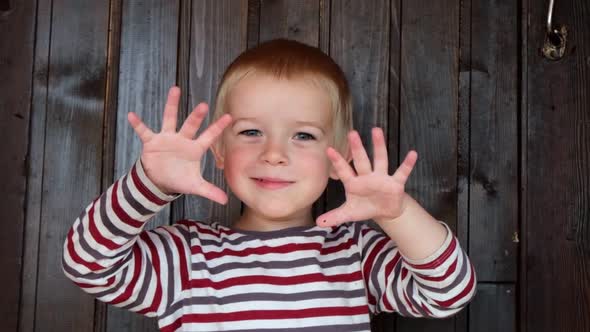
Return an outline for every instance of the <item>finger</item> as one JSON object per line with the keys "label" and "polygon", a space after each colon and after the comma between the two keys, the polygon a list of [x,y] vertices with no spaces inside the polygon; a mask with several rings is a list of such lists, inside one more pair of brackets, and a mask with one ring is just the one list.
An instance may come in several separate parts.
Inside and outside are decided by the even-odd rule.
{"label": "finger", "polygon": [[335,209],[329,211],[319,216],[316,220],[316,224],[321,227],[329,227],[336,226],[345,222],[352,221],[349,217],[344,204],[339,207]]}
{"label": "finger", "polygon": [[223,205],[227,203],[228,199],[227,195],[222,189],[204,180],[199,184],[199,188],[194,193],[198,195],[206,198],[216,202]]}
{"label": "finger", "polygon": [[142,122],[140,118],[137,114],[133,112],[128,112],[127,117],[128,121],[142,142],[145,143],[149,141],[154,135],[150,128],[149,128]]}
{"label": "finger", "polygon": [[199,137],[196,141],[203,149],[208,149],[221,134],[226,127],[230,124],[232,120],[231,115],[226,113],[220,118],[208,127]]}
{"label": "finger", "polygon": [[329,147],[326,152],[330,160],[339,179],[343,182],[348,182],[352,178],[356,176],[355,172],[345,159],[342,156],[338,151],[331,147]]}
{"label": "finger", "polygon": [[200,126],[208,111],[208,105],[205,103],[201,103],[195,107],[182,126],[179,132],[179,134],[186,138],[191,139],[194,137]]}
{"label": "finger", "polygon": [[369,159],[360,137],[357,131],[352,131],[348,136],[351,148],[352,155],[355,169],[359,175],[371,173],[371,167],[370,161]]}
{"label": "finger", "polygon": [[180,98],[180,90],[177,86],[172,86],[169,91],[166,104],[164,110],[162,128],[161,132],[175,132],[176,130],[177,120],[178,106]]}
{"label": "finger", "polygon": [[394,180],[404,186],[406,182],[415,165],[417,158],[417,151],[412,150],[407,154],[405,159],[400,166],[392,176]]}
{"label": "finger", "polygon": [[384,174],[388,174],[388,161],[387,150],[384,136],[383,132],[381,128],[376,127],[372,129],[373,150],[374,162],[374,171],[378,173]]}

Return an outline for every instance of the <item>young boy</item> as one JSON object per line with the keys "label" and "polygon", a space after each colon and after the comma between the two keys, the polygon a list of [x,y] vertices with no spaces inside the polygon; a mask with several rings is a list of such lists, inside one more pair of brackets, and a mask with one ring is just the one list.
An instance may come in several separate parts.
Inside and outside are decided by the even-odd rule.
{"label": "young boy", "polygon": [[[159,327],[166,331],[370,331],[370,313],[397,312],[404,316],[441,318],[451,316],[465,307],[475,294],[476,278],[473,266],[446,224],[435,219],[403,190],[418,155],[412,150],[393,175],[388,174],[388,160],[382,130],[373,128],[374,161],[372,166],[357,132],[352,131],[351,96],[343,73],[331,58],[317,49],[294,41],[274,40],[244,52],[228,68],[219,87],[213,124],[195,139],[195,135],[207,111],[207,104],[198,104],[177,133],[177,110],[180,92],[176,86],[170,89],[164,112],[161,133],[154,133],[132,112],[127,118],[143,143],[142,154],[130,171],[87,207],[71,228],[64,245],[63,267],[65,274],[84,290],[101,300],[158,319]],[[243,214],[230,227],[187,220],[148,231],[143,230],[147,221],[167,204],[183,194],[199,195],[225,205],[228,195],[200,176],[201,159],[210,147],[213,151],[217,166],[223,169],[228,186],[244,204]],[[342,180],[347,199],[342,206],[313,219],[311,206],[325,189],[329,177]],[[359,221],[374,219],[386,234],[379,232]]]}

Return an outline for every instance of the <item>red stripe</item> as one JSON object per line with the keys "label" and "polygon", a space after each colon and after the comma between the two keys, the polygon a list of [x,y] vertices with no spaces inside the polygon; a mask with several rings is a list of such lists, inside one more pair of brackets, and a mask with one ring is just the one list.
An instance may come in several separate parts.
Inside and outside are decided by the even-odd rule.
{"label": "red stripe", "polygon": [[160,205],[164,205],[168,202],[166,201],[161,199],[148,189],[146,185],[142,182],[138,174],[137,173],[137,165],[134,165],[131,170],[132,180],[135,185],[140,192],[150,201],[155,204]]}
{"label": "red stripe", "polygon": [[218,252],[202,252],[200,246],[192,246],[191,250],[191,254],[197,254],[202,253],[208,261],[209,260],[227,256],[244,257],[251,255],[260,255],[276,253],[292,253],[296,251],[311,250],[321,250],[321,244],[317,243],[312,243],[298,244],[292,243],[290,244],[274,247],[264,246],[251,248],[247,248],[242,250],[235,250],[228,248]]}
{"label": "red stripe", "polygon": [[[173,240],[178,251],[180,268],[181,284],[183,291],[189,287],[189,283],[187,257],[184,246],[182,240],[168,229],[166,228],[162,228],[170,234]],[[171,261],[169,264],[173,264]]]}
{"label": "red stripe", "polygon": [[88,225],[89,223],[89,230],[92,237],[96,242],[102,245],[110,250],[114,250],[120,247],[119,245],[112,241],[106,238],[101,234],[96,226],[96,223],[93,216],[94,214],[94,206],[93,204],[88,214],[89,220]]}
{"label": "red stripe", "polygon": [[376,300],[373,294],[371,294],[369,285],[371,274],[371,270],[373,266],[376,256],[380,253],[382,249],[387,243],[391,239],[384,237],[372,248],[368,256],[363,265],[363,270],[368,300],[370,304],[374,305],[376,304]]}
{"label": "red stripe", "polygon": [[320,252],[320,255],[326,255],[345,250],[347,250],[354,244],[354,240],[355,239],[351,238],[345,242],[339,244],[335,246],[327,247],[323,247]]}
{"label": "red stripe", "polygon": [[193,224],[197,229],[200,234],[206,234],[211,235],[217,237],[219,237],[220,234],[229,235],[235,234],[236,233],[230,230],[219,229],[215,230],[207,228],[205,228],[200,225],[196,223]]}
{"label": "red stripe", "polygon": [[[119,182],[115,182],[112,190],[111,201],[112,209],[116,216],[122,221],[126,224],[132,227],[137,228],[141,228],[143,222],[138,221],[130,217],[123,209],[120,205],[118,200],[117,193]],[[125,180],[126,178],[122,179]]]}
{"label": "red stripe", "polygon": [[149,248],[151,255],[152,263],[154,268],[156,284],[156,289],[153,300],[150,307],[143,309],[137,313],[144,314],[151,312],[156,312],[161,302],[162,296],[162,289],[160,281],[160,272],[161,272],[158,252],[154,244],[149,237],[148,232],[144,232],[140,234],[140,238],[142,238]]}
{"label": "red stripe", "polygon": [[402,291],[404,297],[406,301],[410,307],[411,311],[416,314],[418,314],[418,313],[415,309],[411,302],[407,296],[406,292],[404,291],[406,290]]}
{"label": "red stripe", "polygon": [[142,258],[139,249],[138,245],[134,245],[132,248],[134,259],[134,265],[133,276],[129,284],[124,288],[126,289],[109,303],[113,304],[117,304],[129,299],[138,281],[141,268]]}
{"label": "red stripe", "polygon": [[454,261],[449,267],[446,271],[444,275],[436,277],[434,276],[427,276],[417,273],[416,274],[421,278],[425,280],[436,282],[442,281],[448,278],[456,269],[458,262],[458,256]]}
{"label": "red stripe", "polygon": [[422,269],[426,270],[430,269],[434,269],[439,266],[443,264],[451,255],[455,250],[457,246],[457,242],[455,238],[453,237],[449,246],[439,257],[435,259],[431,262],[424,264],[416,265],[408,263],[408,264],[416,269]]}
{"label": "red stripe", "polygon": [[204,288],[206,287],[218,290],[240,285],[241,286],[253,284],[282,285],[296,285],[305,283],[320,282],[350,282],[362,280],[362,276],[359,270],[349,274],[326,275],[319,273],[300,275],[295,276],[281,277],[261,275],[246,276],[230,278],[220,281],[213,281],[209,279],[194,279],[190,281],[191,288]]}
{"label": "red stripe", "polygon": [[475,280],[475,272],[472,264],[470,264],[471,272],[471,276],[469,281],[465,288],[458,294],[454,297],[448,300],[444,301],[437,301],[435,300],[436,303],[443,307],[450,307],[456,303],[458,301],[462,299],[470,292],[471,292],[474,286]]}
{"label": "red stripe", "polygon": [[73,234],[74,232],[72,227],[68,233],[67,249],[70,256],[75,263],[85,266],[87,268],[92,271],[96,271],[104,269],[104,267],[99,264],[95,262],[88,262],[81,258],[77,253],[74,248]]}
{"label": "red stripe", "polygon": [[424,303],[423,302],[421,306],[422,308],[429,316],[433,316],[432,312],[428,309]]}
{"label": "red stripe", "polygon": [[354,243],[353,239],[350,239],[346,242],[335,246],[327,247],[322,247],[321,243],[304,243],[302,244],[292,243],[275,247],[264,246],[249,248],[238,250],[227,248],[219,252],[203,252],[201,246],[191,246],[191,254],[203,254],[206,260],[210,260],[217,259],[217,258],[230,256],[235,257],[246,257],[252,255],[281,254],[288,253],[294,253],[298,251],[313,250],[319,251],[322,256],[343,250],[349,249]]}
{"label": "red stripe", "polygon": [[86,288],[86,289],[90,288],[103,287],[111,286],[115,279],[114,275],[113,277],[112,275],[105,283],[101,284],[95,284],[83,283],[74,281],[75,284],[82,288]]}
{"label": "red stripe", "polygon": [[[383,276],[385,287],[389,287],[390,286],[386,283],[395,267],[400,261],[401,257],[401,256],[398,250],[396,252],[393,258],[387,263],[384,272],[385,275]],[[394,311],[394,309],[389,300],[386,291],[384,291],[383,294],[383,300],[385,308],[389,311]],[[394,289],[394,287],[392,284],[391,288]]]}
{"label": "red stripe", "polygon": [[341,316],[368,314],[368,310],[367,306],[356,306],[354,307],[334,307],[314,308],[287,310],[256,310],[219,313],[188,314],[183,316],[167,326],[162,328],[162,331],[173,331],[180,327],[182,323],[211,323],[236,321],[261,320],[296,319],[318,317]]}

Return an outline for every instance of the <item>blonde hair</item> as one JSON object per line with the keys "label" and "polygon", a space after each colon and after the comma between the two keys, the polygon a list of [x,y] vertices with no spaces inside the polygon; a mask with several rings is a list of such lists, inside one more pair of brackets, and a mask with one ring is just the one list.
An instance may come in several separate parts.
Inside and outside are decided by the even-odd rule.
{"label": "blonde hair", "polygon": [[334,146],[340,153],[345,154],[348,149],[347,133],[352,129],[352,99],[346,78],[343,72],[333,59],[317,48],[296,41],[284,39],[275,39],[261,44],[240,54],[227,68],[222,78],[218,88],[212,122],[229,112],[226,101],[233,87],[244,78],[253,74],[263,74],[280,79],[302,79],[307,80],[326,91],[331,101],[331,115],[334,138]]}

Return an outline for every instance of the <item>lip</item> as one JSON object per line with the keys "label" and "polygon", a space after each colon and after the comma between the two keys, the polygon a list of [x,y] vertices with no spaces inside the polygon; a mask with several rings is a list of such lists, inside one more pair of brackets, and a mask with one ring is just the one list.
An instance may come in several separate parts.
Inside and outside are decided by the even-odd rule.
{"label": "lip", "polygon": [[255,183],[257,186],[266,189],[279,189],[284,188],[294,183],[294,181],[290,181],[278,178],[264,177],[260,177],[262,178],[251,178]]}

